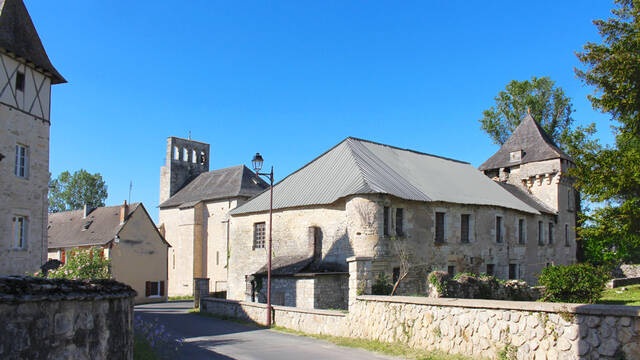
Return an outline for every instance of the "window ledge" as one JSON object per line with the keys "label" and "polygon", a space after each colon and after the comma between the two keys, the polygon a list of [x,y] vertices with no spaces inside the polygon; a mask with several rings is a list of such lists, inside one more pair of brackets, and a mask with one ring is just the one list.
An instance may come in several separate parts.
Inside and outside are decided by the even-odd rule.
{"label": "window ledge", "polygon": [[14,248],[16,247],[9,249],[10,251],[19,252],[27,252],[28,250],[28,248]]}

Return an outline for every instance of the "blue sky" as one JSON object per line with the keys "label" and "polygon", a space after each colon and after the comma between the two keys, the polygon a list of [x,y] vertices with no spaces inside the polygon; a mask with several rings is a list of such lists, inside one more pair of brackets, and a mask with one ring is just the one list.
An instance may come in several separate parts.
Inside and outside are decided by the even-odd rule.
{"label": "blue sky", "polygon": [[54,174],[81,169],[101,173],[108,185],[108,205],[117,204],[128,198],[129,182],[133,181],[132,201],[142,201],[157,220],[159,173],[165,157],[167,136],[187,137],[190,130],[193,139],[211,144],[213,169],[243,164],[250,166],[251,157],[258,151],[265,157],[265,166],[273,165],[279,180],[347,137],[353,136],[466,161],[478,166],[498,149],[478,126],[483,110],[493,105],[495,96],[511,79],[524,80],[536,76],[550,76],[573,100],[577,124],[596,122],[602,142],[612,142],[609,117],[594,111],[585,96],[593,92],[575,77],[574,67],[580,66],[575,55],[587,41],[600,41],[592,19],[608,17],[613,4],[608,1],[426,1],[404,2],[340,1],[113,1],[25,1],[52,62],[70,83],[53,87],[49,170]]}

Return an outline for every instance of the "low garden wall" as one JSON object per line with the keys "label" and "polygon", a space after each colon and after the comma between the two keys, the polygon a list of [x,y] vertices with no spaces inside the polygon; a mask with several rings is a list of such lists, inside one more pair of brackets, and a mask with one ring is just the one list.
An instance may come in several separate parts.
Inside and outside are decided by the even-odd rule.
{"label": "low garden wall", "polygon": [[[520,359],[616,359],[623,355],[627,359],[640,359],[640,307],[608,305],[588,305],[533,302],[442,298],[372,296],[359,296],[351,303],[349,313],[327,310],[305,310],[289,307],[273,306],[273,324],[308,333],[333,335],[391,342],[405,343],[412,347],[434,350],[438,349],[451,353],[494,358],[500,353]],[[202,311],[222,316],[229,316],[264,324],[266,320],[266,305],[253,303],[210,298],[204,298],[201,302]]]}
{"label": "low garden wall", "polygon": [[132,322],[134,298],[136,294],[129,286],[110,280],[83,281],[79,280],[46,279],[26,277],[5,277],[0,279],[0,350],[0,359],[133,359],[133,333]]}

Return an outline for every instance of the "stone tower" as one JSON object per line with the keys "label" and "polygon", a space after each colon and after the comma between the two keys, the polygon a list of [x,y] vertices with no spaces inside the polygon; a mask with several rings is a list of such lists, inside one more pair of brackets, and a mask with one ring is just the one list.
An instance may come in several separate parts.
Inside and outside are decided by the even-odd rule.
{"label": "stone tower", "polygon": [[51,64],[28,12],[22,0],[0,0],[0,189],[0,252],[6,256],[0,264],[0,276],[15,275],[38,271],[40,266],[47,261],[47,234],[49,162],[49,142],[51,85],[67,82]]}
{"label": "stone tower", "polygon": [[159,204],[161,204],[168,199],[197,176],[202,173],[209,171],[210,145],[208,144],[196,141],[174,137],[167,138],[166,159],[165,165],[161,167]]}

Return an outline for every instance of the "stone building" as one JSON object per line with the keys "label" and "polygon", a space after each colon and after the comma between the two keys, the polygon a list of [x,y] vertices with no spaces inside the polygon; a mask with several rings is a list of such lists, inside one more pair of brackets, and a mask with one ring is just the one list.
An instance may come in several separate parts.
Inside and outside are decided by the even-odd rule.
{"label": "stone building", "polygon": [[[393,281],[400,275],[400,254],[410,262],[410,273],[399,289],[402,294],[426,294],[426,275],[430,270],[487,273],[502,279],[517,278],[533,283],[542,268],[550,264],[569,264],[575,261],[576,247],[574,231],[575,221],[570,204],[573,195],[566,195],[571,182],[562,175],[571,164],[569,158],[554,145],[532,118],[527,117],[499,152],[481,166],[491,179],[468,163],[349,137],[274,186],[273,251],[274,256],[272,302],[279,305],[322,308],[346,307],[348,300],[358,292],[370,293],[372,281],[381,273]],[[264,266],[267,259],[265,241],[268,225],[269,193],[263,193],[231,211],[231,255],[227,298],[264,302]]]}
{"label": "stone building", "polygon": [[0,276],[36,271],[46,260],[47,225],[49,165],[49,140],[51,85],[66,82],[50,62],[26,8],[22,0],[1,0],[0,5],[0,252],[4,256],[0,266]]}
{"label": "stone building", "polygon": [[170,136],[167,141],[166,156],[166,165],[161,168],[159,224],[167,240],[172,246],[169,252],[169,283],[168,292],[170,296],[192,295],[194,278],[208,278],[210,291],[226,291],[229,247],[229,221],[228,212],[254,195],[264,190],[268,185],[243,165],[209,171],[209,144]]}
{"label": "stone building", "polygon": [[49,215],[48,232],[48,258],[64,262],[68,260],[74,248],[101,248],[103,256],[111,260],[111,274],[114,279],[130,286],[137,292],[135,303],[163,302],[167,300],[167,257],[169,245],[158,230],[142,203],[127,204],[126,200],[122,205],[97,208],[93,209],[86,206],[81,210],[53,213]]}

